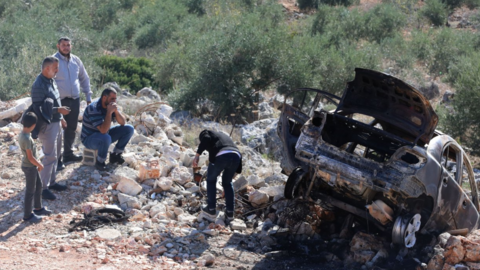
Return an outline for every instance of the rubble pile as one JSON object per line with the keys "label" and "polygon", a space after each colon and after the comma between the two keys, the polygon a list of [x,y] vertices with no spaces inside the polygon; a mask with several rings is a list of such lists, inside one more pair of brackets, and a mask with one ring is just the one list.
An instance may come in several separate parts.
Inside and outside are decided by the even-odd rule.
{"label": "rubble pile", "polygon": [[[125,163],[121,166],[108,165],[108,171],[101,172],[80,163],[67,164],[66,169],[57,173],[57,181],[70,187],[67,191],[56,193],[58,200],[43,203],[56,213],[33,226],[26,226],[22,222],[25,180],[20,167],[21,155],[17,140],[22,125],[12,122],[0,128],[0,250],[13,254],[26,250],[27,254],[44,256],[50,251],[88,257],[90,263],[128,269],[190,269],[209,266],[222,268],[245,269],[263,262],[279,261],[275,254],[279,250],[293,250],[292,244],[282,244],[286,241],[312,241],[319,253],[300,245],[306,256],[320,256],[325,265],[331,264],[342,267],[359,266],[368,269],[385,262],[387,257],[400,252],[389,247],[387,239],[378,239],[375,235],[359,232],[340,234],[334,222],[338,219],[333,211],[315,202],[290,201],[283,198],[283,190],[287,177],[283,175],[278,162],[263,158],[262,154],[279,152],[275,129],[276,119],[265,119],[241,128],[241,139],[244,144],[238,142],[243,158],[243,173],[234,179],[236,219],[227,224],[225,218],[222,184],[217,183],[217,217],[214,223],[203,219],[200,209],[206,198],[206,181],[196,184],[191,166],[196,151],[184,143],[186,130],[170,118],[173,109],[147,89],[143,89],[138,97],[123,95],[117,99],[136,131],[124,153]],[[448,269],[460,263],[473,269],[478,269],[480,237],[478,232],[468,237],[442,235],[430,244],[430,252],[420,262],[430,269]],[[94,230],[69,230],[71,220],[80,220],[93,210],[101,208],[121,209],[129,216],[128,221],[111,223]],[[208,156],[206,152],[200,157],[201,174],[206,173]],[[221,128],[219,124],[199,122],[203,128]],[[25,263],[15,264],[15,268],[28,269],[29,263],[27,259]],[[77,142],[78,151],[82,152],[84,146]]]}

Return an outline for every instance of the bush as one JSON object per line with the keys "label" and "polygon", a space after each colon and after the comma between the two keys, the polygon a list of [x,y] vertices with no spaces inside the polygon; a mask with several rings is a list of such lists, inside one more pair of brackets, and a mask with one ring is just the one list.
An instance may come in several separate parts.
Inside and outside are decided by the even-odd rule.
{"label": "bush", "polygon": [[441,0],[427,0],[425,5],[420,9],[419,13],[420,15],[425,17],[435,26],[440,26],[444,25],[447,21],[448,16],[447,5]]}
{"label": "bush", "polygon": [[310,9],[318,9],[321,5],[340,6],[350,6],[359,3],[359,0],[297,0],[298,5],[301,10]]}
{"label": "bush", "polygon": [[101,80],[100,85],[106,82],[116,82],[120,86],[130,89],[135,93],[145,87],[150,87],[155,88],[153,72],[153,63],[149,60],[145,58],[136,58],[130,57],[124,58],[113,56],[104,56],[95,58],[95,63],[102,68]]}
{"label": "bush", "polygon": [[[238,124],[253,117],[254,103],[257,101],[253,92],[267,89],[277,77],[277,59],[284,35],[284,28],[275,23],[276,18],[282,14],[281,6],[274,4],[254,8],[251,13],[232,16],[228,13],[222,14],[210,22],[215,25],[215,31],[210,31],[198,36],[192,44],[184,43],[185,48],[181,49],[177,46],[170,47],[169,51],[176,47],[177,55],[181,52],[188,53],[194,65],[188,68],[192,71],[193,76],[188,77],[190,81],[169,94],[172,103],[180,109],[189,110],[193,112],[198,112],[196,105],[207,100],[215,105],[214,115],[219,119],[223,119],[232,114],[236,115]],[[173,58],[168,57],[170,65],[174,65]],[[270,16],[264,16],[267,12]]]}
{"label": "bush", "polygon": [[314,9],[318,8],[318,4],[319,0],[297,0],[298,5],[301,10],[310,9],[314,8]]}
{"label": "bush", "polygon": [[472,148],[475,154],[480,154],[480,122],[477,120],[480,119],[480,108],[478,105],[480,101],[480,64],[477,60],[480,55],[478,52],[470,56],[466,57],[461,57],[455,67],[457,75],[456,81],[454,85],[456,88],[455,96],[453,100],[454,114],[447,114],[446,119],[446,131],[458,139],[464,144]]}
{"label": "bush", "polygon": [[383,4],[376,6],[370,11],[365,14],[364,32],[363,35],[367,40],[374,41],[380,43],[383,39],[387,38],[391,38],[406,24],[405,16],[400,9],[390,4]]}

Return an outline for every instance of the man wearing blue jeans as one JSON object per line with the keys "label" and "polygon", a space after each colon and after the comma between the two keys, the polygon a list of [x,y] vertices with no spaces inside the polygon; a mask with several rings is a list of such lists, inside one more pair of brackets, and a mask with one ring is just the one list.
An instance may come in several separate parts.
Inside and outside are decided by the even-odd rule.
{"label": "man wearing blue jeans", "polygon": [[[98,150],[97,159],[95,166],[97,169],[102,171],[106,170],[106,166],[105,162],[107,157],[108,150],[111,143],[117,142],[115,147],[109,158],[111,164],[115,163],[122,164],[125,162],[122,156],[125,147],[134,133],[134,129],[132,125],[126,125],[126,120],[122,113],[118,111],[116,103],[117,93],[113,88],[107,88],[102,93],[100,98],[88,105],[84,112],[81,137],[81,140],[85,147],[94,150]],[[121,125],[113,126],[110,125],[115,119]]]}
{"label": "man wearing blue jeans", "polygon": [[234,192],[232,182],[235,173],[241,173],[242,168],[241,161],[241,155],[237,147],[230,137],[222,132],[218,132],[209,130],[204,130],[199,134],[200,143],[197,150],[196,155],[193,161],[193,167],[197,167],[200,155],[206,150],[209,152],[209,162],[207,174],[207,206],[202,209],[204,217],[208,220],[214,222],[216,217],[216,186],[217,178],[223,170],[222,179],[222,185],[225,193],[226,215],[227,221],[230,221],[234,219]]}

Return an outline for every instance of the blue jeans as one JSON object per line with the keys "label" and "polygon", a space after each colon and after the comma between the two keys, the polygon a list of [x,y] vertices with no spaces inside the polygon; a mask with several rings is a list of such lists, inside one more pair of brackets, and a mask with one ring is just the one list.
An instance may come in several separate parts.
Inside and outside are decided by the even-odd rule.
{"label": "blue jeans", "polygon": [[134,129],[132,125],[125,125],[123,126],[119,125],[110,128],[106,135],[99,132],[94,133],[84,139],[83,143],[85,147],[94,150],[98,150],[97,161],[102,162],[106,160],[109,147],[111,143],[118,141],[113,152],[117,153],[121,153],[124,151],[125,147],[131,138],[134,132]]}
{"label": "blue jeans", "polygon": [[240,161],[240,157],[235,153],[228,153],[215,157],[215,163],[210,163],[208,167],[207,182],[207,203],[209,209],[216,209],[216,186],[217,178],[223,170],[222,180],[222,184],[224,191],[225,195],[226,209],[228,211],[234,211],[234,194],[232,182],[232,179],[239,165]]}

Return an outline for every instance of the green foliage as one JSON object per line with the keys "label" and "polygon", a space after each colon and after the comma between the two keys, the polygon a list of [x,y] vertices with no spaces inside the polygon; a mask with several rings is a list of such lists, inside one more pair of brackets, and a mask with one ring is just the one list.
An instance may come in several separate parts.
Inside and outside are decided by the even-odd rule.
{"label": "green foliage", "polygon": [[312,9],[318,9],[320,5],[340,6],[350,6],[359,2],[358,0],[297,0],[298,5],[301,10]]}
{"label": "green foliage", "polygon": [[121,87],[125,87],[131,89],[135,93],[145,87],[156,87],[156,85],[152,85],[153,79],[153,65],[151,61],[145,58],[134,58],[132,57],[124,58],[113,56],[102,56],[95,59],[96,64],[102,67],[102,82],[117,82]]}
{"label": "green foliage", "polygon": [[470,9],[474,9],[479,7],[480,5],[480,0],[464,0],[464,4]]}
{"label": "green foliage", "polygon": [[187,0],[185,4],[188,8],[188,12],[191,13],[199,15],[204,15],[206,12],[204,6],[204,0]]}
{"label": "green foliage", "polygon": [[368,12],[361,12],[357,9],[350,10],[346,8],[340,7],[336,8],[323,5],[319,7],[317,14],[312,24],[311,31],[312,35],[321,34],[328,34],[331,45],[338,46],[345,41],[357,43],[359,39],[365,39],[369,41],[374,41],[380,43],[383,39],[394,37],[396,32],[405,25],[405,17],[401,10],[393,5],[389,4],[378,5]]}
{"label": "green foliage", "polygon": [[480,56],[480,53],[476,52],[468,57],[460,57],[457,62],[458,64],[453,67],[456,76],[456,80],[454,84],[456,91],[453,103],[454,113],[447,114],[446,119],[446,131],[462,141],[462,143],[472,148],[475,154],[480,154],[480,120],[480,106],[478,106],[480,99],[480,93],[479,89],[480,81],[480,64],[478,60]]}
{"label": "green foliage", "polygon": [[305,10],[305,9],[318,8],[318,4],[319,0],[297,0],[298,5],[300,9]]}
{"label": "green foliage", "polygon": [[424,6],[420,9],[419,13],[420,15],[425,17],[435,26],[440,26],[444,25],[447,21],[448,12],[447,9],[447,5],[441,0],[427,0]]}
{"label": "green foliage", "polygon": [[396,32],[404,26],[406,22],[405,17],[401,10],[393,5],[390,4],[376,5],[372,10],[366,13],[364,28],[364,37],[372,41],[380,42],[384,39],[394,37]]}
{"label": "green foliage", "polygon": [[384,57],[382,58],[391,60],[395,66],[395,70],[397,71],[410,69],[413,65],[416,60],[415,53],[410,49],[410,45],[402,36],[397,35],[397,36],[391,38],[387,38],[383,40],[379,47]]}
{"label": "green foliage", "polygon": [[410,51],[412,51],[418,60],[425,61],[427,61],[432,58],[433,53],[432,41],[434,34],[435,33],[429,32],[417,31],[413,31],[412,34],[412,38],[410,46]]}

